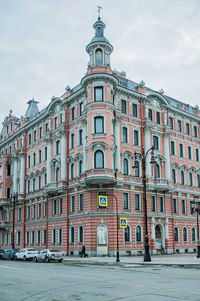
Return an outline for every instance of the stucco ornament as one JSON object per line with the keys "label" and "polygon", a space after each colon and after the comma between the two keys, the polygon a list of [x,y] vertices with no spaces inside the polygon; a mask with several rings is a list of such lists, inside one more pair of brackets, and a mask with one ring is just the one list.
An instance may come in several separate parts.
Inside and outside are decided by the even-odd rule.
{"label": "stucco ornament", "polygon": [[107,243],[107,238],[108,232],[107,234],[107,229],[106,225],[102,224],[98,226],[97,232],[97,236],[98,244],[102,245],[106,245]]}

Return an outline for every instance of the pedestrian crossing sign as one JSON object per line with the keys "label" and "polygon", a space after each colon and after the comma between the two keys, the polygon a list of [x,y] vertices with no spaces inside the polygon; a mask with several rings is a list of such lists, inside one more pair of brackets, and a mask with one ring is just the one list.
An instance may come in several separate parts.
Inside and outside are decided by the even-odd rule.
{"label": "pedestrian crossing sign", "polygon": [[98,196],[98,203],[99,207],[107,207],[108,205],[108,197],[106,196],[100,196],[102,195]]}
{"label": "pedestrian crossing sign", "polygon": [[128,219],[123,217],[121,218],[120,219],[120,228],[127,228],[128,224]]}

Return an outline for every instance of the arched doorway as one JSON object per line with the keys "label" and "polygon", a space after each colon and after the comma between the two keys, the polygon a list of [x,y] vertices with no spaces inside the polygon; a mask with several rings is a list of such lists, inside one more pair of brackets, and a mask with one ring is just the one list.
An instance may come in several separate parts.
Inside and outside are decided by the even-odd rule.
{"label": "arched doorway", "polygon": [[157,224],[155,228],[155,234],[156,246],[156,250],[161,251],[163,247],[162,243],[163,239],[162,235],[163,233],[161,225]]}

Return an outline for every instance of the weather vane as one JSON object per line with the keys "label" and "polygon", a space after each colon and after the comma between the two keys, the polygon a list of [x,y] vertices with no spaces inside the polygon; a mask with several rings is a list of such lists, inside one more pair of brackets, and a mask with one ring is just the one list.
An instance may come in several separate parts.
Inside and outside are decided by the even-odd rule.
{"label": "weather vane", "polygon": [[102,7],[101,6],[97,6],[98,10],[98,19],[100,19],[100,15]]}

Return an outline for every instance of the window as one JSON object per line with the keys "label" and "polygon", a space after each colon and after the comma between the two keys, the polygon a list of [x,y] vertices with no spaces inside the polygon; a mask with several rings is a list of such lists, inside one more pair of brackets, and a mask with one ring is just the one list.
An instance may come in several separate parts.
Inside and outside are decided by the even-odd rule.
{"label": "window", "polygon": [[188,123],[186,123],[186,134],[189,135],[190,135],[190,124]]}
{"label": "window", "polygon": [[198,126],[194,126],[194,137],[197,137],[198,136],[197,127]]}
{"label": "window", "polygon": [[61,244],[62,244],[62,228],[59,228],[58,231],[58,243]]}
{"label": "window", "polygon": [[175,142],[173,141],[172,140],[170,144],[171,146],[171,155],[175,155]]}
{"label": "window", "polygon": [[47,209],[47,202],[43,202],[43,216],[46,217]]}
{"label": "window", "polygon": [[35,232],[33,230],[31,234],[32,234],[31,237],[32,235],[32,239],[31,244],[34,245],[35,243]]}
{"label": "window", "polygon": [[164,197],[160,197],[160,212],[164,212]]}
{"label": "window", "polygon": [[54,127],[56,130],[57,126],[57,117],[55,117],[54,120]]}
{"label": "window", "polygon": [[63,212],[63,200],[61,197],[59,200],[59,214],[62,214]]}
{"label": "window", "polygon": [[155,212],[156,210],[156,200],[155,196],[153,196],[151,197],[152,203],[152,212]]}
{"label": "window", "polygon": [[44,150],[46,151],[44,152],[45,162],[47,159],[47,148],[46,146]]}
{"label": "window", "polygon": [[55,171],[55,181],[58,182],[60,181],[60,170],[58,166]]}
{"label": "window", "polygon": [[26,243],[28,246],[30,242],[29,237],[29,232],[27,230],[26,235]]}
{"label": "window", "polygon": [[[103,54],[102,50],[98,48],[95,53],[95,61],[97,66],[99,66],[103,65]],[[98,32],[100,32],[100,27],[99,30]]]}
{"label": "window", "polygon": [[36,180],[37,179],[33,178],[33,193],[36,189]]}
{"label": "window", "polygon": [[72,133],[71,136],[71,149],[75,148],[74,147],[74,133]]}
{"label": "window", "polygon": [[28,180],[27,186],[27,190],[29,194],[30,192],[30,180]]}
{"label": "window", "polygon": [[56,200],[52,200],[52,205],[53,215],[56,215],[57,211],[57,200],[55,199]]}
{"label": "window", "polygon": [[72,213],[73,212],[75,211],[75,196],[71,196],[71,209],[70,207]]}
{"label": "window", "polygon": [[56,155],[59,155],[60,153],[60,141],[58,141],[60,140],[56,141]]}
{"label": "window", "polygon": [[83,211],[83,194],[80,194],[79,197],[79,211]]}
{"label": "window", "polygon": [[71,163],[70,170],[71,175],[71,179],[75,178],[74,177],[74,163]]}
{"label": "window", "polygon": [[46,230],[44,228],[43,235],[43,243],[46,244],[46,236],[47,238]]}
{"label": "window", "polygon": [[48,130],[48,123],[46,123],[45,126],[45,132],[49,131]]}
{"label": "window", "polygon": [[190,214],[193,215],[194,213],[193,202],[191,200],[190,205]]}
{"label": "window", "polygon": [[124,229],[124,233],[125,243],[127,243],[131,241],[131,232],[130,234],[131,230],[130,232],[130,227],[128,224],[127,228]]}
{"label": "window", "polygon": [[173,199],[172,201],[173,203],[173,213],[176,213],[177,215],[178,212],[177,199]]}
{"label": "window", "polygon": [[70,230],[70,243],[74,243],[74,227],[71,227]]}
{"label": "window", "polygon": [[121,100],[121,109],[122,113],[126,114],[127,112],[127,105],[125,100]]}
{"label": "window", "polygon": [[31,142],[31,134],[30,132],[28,137],[30,138],[28,138],[29,144],[30,146]]}
{"label": "window", "polygon": [[33,153],[33,166],[37,165],[36,164],[36,155],[37,154]]}
{"label": "window", "polygon": [[34,142],[36,142],[37,138],[37,133],[35,129],[34,134]]}
{"label": "window", "polygon": [[60,124],[62,124],[63,120],[63,116],[61,112],[60,114]]}
{"label": "window", "polygon": [[192,172],[189,172],[189,184],[192,188],[193,184],[193,176]]}
{"label": "window", "polygon": [[183,229],[183,241],[186,242],[188,240],[187,229],[185,226]]}
{"label": "window", "polygon": [[123,208],[125,209],[129,209],[129,194],[127,193],[123,193]]}
{"label": "window", "polygon": [[103,87],[95,87],[94,90],[94,101],[97,102],[103,102]]}
{"label": "window", "polygon": [[135,173],[135,177],[140,177],[140,171],[139,162],[137,161],[135,161],[134,168]]}
{"label": "window", "polygon": [[197,187],[200,188],[200,174],[197,174]]}
{"label": "window", "polygon": [[155,167],[155,178],[160,178],[160,167],[156,162],[154,169]]}
{"label": "window", "polygon": [[156,112],[156,120],[157,124],[160,124],[160,112]]}
{"label": "window", "polygon": [[195,150],[196,154],[196,161],[199,161],[199,149],[197,149]]}
{"label": "window", "polygon": [[37,232],[37,244],[40,245],[41,235],[41,233],[39,229]]}
{"label": "window", "polygon": [[83,111],[83,103],[82,101],[79,105],[79,111],[80,117],[82,115]]}
{"label": "window", "polygon": [[192,158],[191,146],[188,146],[188,159],[191,160]]}
{"label": "window", "polygon": [[175,227],[174,230],[174,241],[178,242],[179,240],[179,232],[177,227]]}
{"label": "window", "polygon": [[28,157],[28,168],[30,168],[30,163],[31,165],[30,161],[31,157],[30,159],[30,154]]}
{"label": "window", "polygon": [[83,143],[83,131],[81,128],[79,131],[79,145],[82,145]]}
{"label": "window", "polygon": [[45,172],[44,179],[44,183],[46,186],[47,182],[47,174]]}
{"label": "window", "polygon": [[179,154],[182,159],[183,157],[183,144],[179,144]]}
{"label": "window", "polygon": [[39,137],[41,140],[42,136],[42,127],[40,127],[39,130]]}
{"label": "window", "polygon": [[94,120],[95,130],[95,134],[99,134],[104,133],[104,117],[98,116],[99,117],[95,117]]}
{"label": "window", "polygon": [[153,114],[152,109],[148,109],[148,117],[152,122],[153,118]]}
{"label": "window", "polygon": [[94,163],[95,169],[100,169],[104,168],[104,155],[102,151],[100,150],[99,150],[95,152],[94,161]]}
{"label": "window", "polygon": [[181,170],[181,185],[185,185],[185,175],[183,170]]}
{"label": "window", "polygon": [[122,142],[124,143],[128,143],[128,131],[126,127],[123,127],[122,130]]}
{"label": "window", "polygon": [[172,179],[173,183],[176,183],[176,171],[173,167],[172,172]]}
{"label": "window", "polygon": [[137,104],[132,104],[132,116],[134,117],[138,117],[138,111]]}
{"label": "window", "polygon": [[182,132],[182,124],[181,120],[178,120],[178,131],[181,132]]}
{"label": "window", "polygon": [[39,162],[40,164],[42,160],[41,155],[42,154],[40,149],[38,154],[39,160],[38,158]]}
{"label": "window", "polygon": [[83,166],[82,161],[81,159],[78,164],[79,164],[79,178],[82,174],[82,164]]}
{"label": "window", "polygon": [[75,108],[74,106],[71,110],[71,120],[73,121],[75,118]]}
{"label": "window", "polygon": [[159,150],[159,138],[157,136],[153,136],[153,146],[155,150]]}
{"label": "window", "polygon": [[10,187],[7,187],[7,191],[6,195],[7,199],[10,199]]}
{"label": "window", "polygon": [[41,187],[41,176],[39,176],[38,179],[38,188],[40,191]]}
{"label": "window", "polygon": [[142,240],[142,230],[140,225],[137,225],[136,230],[136,240],[137,242],[141,242]]}
{"label": "window", "polygon": [[169,126],[172,131],[174,127],[174,122],[172,117],[169,117]]}
{"label": "window", "polygon": [[185,200],[183,200],[181,201],[182,205],[182,214],[186,214],[186,204]]}
{"label": "window", "polygon": [[19,208],[18,209],[18,221],[21,221],[22,217],[22,211],[21,207]]}
{"label": "window", "polygon": [[192,229],[192,241],[195,242],[196,240],[196,231],[194,227]]}
{"label": "window", "polygon": [[55,245],[56,243],[56,229],[52,229],[52,244]]}
{"label": "window", "polygon": [[128,159],[124,158],[123,163],[123,171],[124,175],[128,175],[129,172],[128,171],[129,168]]}
{"label": "window", "polygon": [[21,239],[21,232],[19,230],[17,233],[17,244],[20,245]]}
{"label": "window", "polygon": [[140,201],[140,195],[139,194],[135,194],[135,210],[141,210]]}
{"label": "window", "polygon": [[29,220],[30,218],[30,206],[27,206],[26,209],[26,219]]}
{"label": "window", "polygon": [[78,239],[79,243],[83,243],[83,227],[81,226],[79,226],[79,228],[78,232],[79,230],[78,235]]}
{"label": "window", "polygon": [[134,144],[135,146],[139,146],[139,134],[138,130],[134,130]]}

